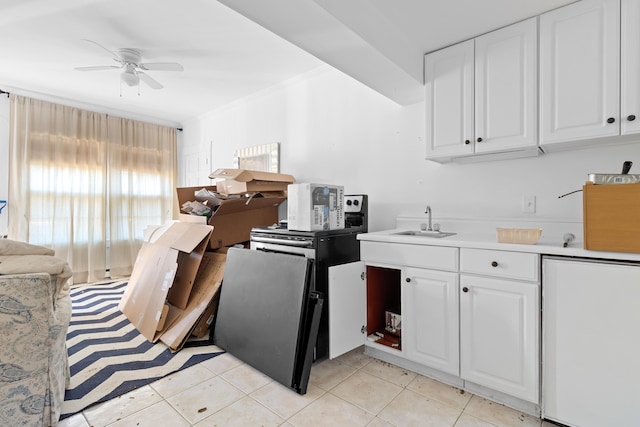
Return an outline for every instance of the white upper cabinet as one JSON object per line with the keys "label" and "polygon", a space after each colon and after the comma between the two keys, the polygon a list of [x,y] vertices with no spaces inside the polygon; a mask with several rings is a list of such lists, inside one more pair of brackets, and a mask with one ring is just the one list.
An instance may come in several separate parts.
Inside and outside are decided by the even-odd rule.
{"label": "white upper cabinet", "polygon": [[474,41],[470,40],[425,56],[426,107],[427,123],[426,135],[427,153],[427,158],[437,158],[472,154],[474,150],[472,144],[474,128]]}
{"label": "white upper cabinet", "polygon": [[622,0],[621,5],[621,97],[621,132],[623,135],[636,133],[640,132],[640,19],[640,0]]}
{"label": "white upper cabinet", "polygon": [[[620,135],[620,0],[583,0],[544,14],[540,16],[540,115],[541,143],[548,146],[556,143]],[[634,26],[638,25],[637,21],[632,21]]]}
{"label": "white upper cabinet", "polygon": [[475,151],[479,153],[493,152],[537,145],[537,18],[532,18],[527,20],[476,38],[475,43],[475,136],[476,140]]}
{"label": "white upper cabinet", "polygon": [[537,146],[537,17],[527,20],[430,54],[425,56],[426,114],[427,159],[446,160],[456,157],[516,150],[520,148]]}
{"label": "white upper cabinet", "polygon": [[509,158],[559,149],[573,148],[610,142],[633,141],[640,132],[640,6],[640,0],[582,0],[444,49],[425,55],[426,120],[426,158],[438,161]]}

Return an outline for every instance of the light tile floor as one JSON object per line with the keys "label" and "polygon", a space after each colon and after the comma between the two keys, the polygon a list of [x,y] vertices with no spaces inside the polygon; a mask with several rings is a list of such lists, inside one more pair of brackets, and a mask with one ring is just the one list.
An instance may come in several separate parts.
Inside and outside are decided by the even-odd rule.
{"label": "light tile floor", "polygon": [[229,354],[224,354],[169,376],[110,401],[99,404],[60,422],[60,427],[118,427],[131,426],[142,427],[279,426],[292,427],[339,426],[398,427],[411,426],[430,427],[555,427],[544,421],[368,356],[360,348],[333,360],[322,361],[312,367],[308,389],[306,395],[299,395],[267,377]]}

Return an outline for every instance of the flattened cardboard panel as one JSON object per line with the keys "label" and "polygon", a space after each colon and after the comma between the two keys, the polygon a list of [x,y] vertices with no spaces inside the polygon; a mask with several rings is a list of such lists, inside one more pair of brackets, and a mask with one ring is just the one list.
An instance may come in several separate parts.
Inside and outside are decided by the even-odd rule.
{"label": "flattened cardboard panel", "polygon": [[244,169],[226,169],[222,168],[216,170],[209,175],[210,179],[218,178],[231,179],[242,182],[247,182],[256,180],[265,181],[275,181],[293,183],[295,180],[292,175],[269,172]]}
{"label": "flattened cardboard panel", "polygon": [[311,261],[302,257],[243,249],[229,248],[214,333],[214,342],[223,349],[286,386],[291,387],[294,380],[299,344],[302,339],[304,323],[303,315],[309,288],[310,266]]}
{"label": "flattened cardboard panel", "polygon": [[[174,223],[163,232],[154,243],[144,242],[136,260],[132,274],[118,307],[148,341],[155,342],[178,318],[182,309],[186,307],[196,273],[203,253],[207,248],[209,236],[213,226],[184,223]],[[184,253],[171,245],[190,251],[194,249],[194,253]],[[168,298],[171,292],[172,298]],[[166,305],[168,301],[168,311]]]}
{"label": "flattened cardboard panel", "polygon": [[249,192],[278,191],[287,191],[288,182],[260,181],[251,181],[247,182],[232,180],[226,180],[224,181],[220,181],[217,186],[220,193],[229,195],[236,194],[241,194]]}
{"label": "flattened cardboard panel", "polygon": [[[169,302],[178,308],[183,309],[186,307],[190,297],[194,281],[204,253],[209,245],[209,236],[207,235],[198,245],[194,247],[192,251],[188,253],[184,252],[179,252],[178,267],[173,285],[169,291],[167,298]],[[207,229],[211,232],[211,226],[202,226]],[[201,227],[190,223],[190,227]]]}
{"label": "flattened cardboard panel", "polygon": [[165,304],[162,310],[159,322],[156,326],[156,331],[161,331],[165,326],[166,321],[167,323],[167,317],[169,313],[170,306],[167,304]]}
{"label": "flattened cardboard panel", "polygon": [[118,307],[145,338],[152,342],[156,340],[158,335],[157,326],[165,321],[162,315],[165,304],[167,294],[173,282],[177,266],[177,250],[168,247],[144,242],[140,251],[126,289],[119,303]]}
{"label": "flattened cardboard panel", "polygon": [[160,336],[160,340],[169,346],[173,352],[181,349],[191,333],[196,327],[205,310],[211,306],[212,302],[219,294],[221,284],[224,274],[226,255],[209,252],[205,252],[193,286],[187,307],[183,310],[177,310],[176,318],[170,327]]}
{"label": "flattened cardboard panel", "polygon": [[181,214],[183,213],[179,214],[179,221],[181,222],[185,222],[201,224],[207,224],[209,218],[205,216],[194,215],[188,214]]}
{"label": "flattened cardboard panel", "polygon": [[219,297],[220,293],[218,292],[211,301],[198,321],[196,325],[191,332],[191,335],[197,338],[201,338],[205,336],[208,331],[210,326],[212,323],[218,308],[219,304]]}
{"label": "flattened cardboard panel", "polygon": [[195,249],[211,232],[211,226],[188,223],[176,222],[169,227],[154,243],[174,248],[184,252],[188,253]]}

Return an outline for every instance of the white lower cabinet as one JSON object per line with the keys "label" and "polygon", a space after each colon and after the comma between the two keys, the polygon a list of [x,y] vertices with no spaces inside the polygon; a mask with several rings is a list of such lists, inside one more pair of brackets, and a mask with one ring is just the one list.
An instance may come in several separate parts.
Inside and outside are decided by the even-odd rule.
{"label": "white lower cabinet", "polygon": [[402,288],[403,338],[406,357],[411,360],[453,375],[459,375],[459,349],[458,332],[459,328],[458,311],[458,274],[454,273],[406,267],[404,270]]}
{"label": "white lower cabinet", "polygon": [[[330,282],[331,308],[350,312],[345,315],[330,315],[330,329],[331,342],[348,327],[351,336],[349,345],[330,344],[341,353],[364,343],[368,353],[386,361],[494,399],[532,414],[539,414],[540,388],[540,258],[539,254],[439,246],[362,241],[360,266],[347,274],[352,285],[335,291]],[[366,308],[348,301],[352,298],[366,302]],[[345,299],[339,303],[333,303],[336,297]]]}
{"label": "white lower cabinet", "polygon": [[539,403],[539,336],[540,311],[539,284],[493,278],[472,276],[462,274],[460,280],[460,375],[463,379],[533,403]]}

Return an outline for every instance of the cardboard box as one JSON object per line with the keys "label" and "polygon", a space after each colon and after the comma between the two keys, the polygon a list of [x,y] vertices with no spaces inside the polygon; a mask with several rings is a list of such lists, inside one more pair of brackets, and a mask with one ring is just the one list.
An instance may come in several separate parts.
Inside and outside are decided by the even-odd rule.
{"label": "cardboard box", "polygon": [[[214,227],[210,240],[210,248],[215,249],[249,241],[251,228],[258,226],[269,226],[278,222],[278,207],[286,198],[282,192],[277,195],[268,194],[267,197],[255,196],[250,198],[240,197],[221,200],[218,206],[209,218],[185,214],[180,214],[180,221],[208,224]],[[177,188],[178,202],[180,206],[186,201],[198,199],[194,193],[203,188],[213,191],[217,190],[216,186],[199,187],[187,187]]]}
{"label": "cardboard box", "polygon": [[151,342],[155,342],[180,316],[180,310],[187,308],[189,299],[200,264],[208,244],[213,227],[208,225],[178,222],[171,225],[152,243],[145,241],[139,252],[129,281],[118,307],[138,330]]}
{"label": "cardboard box", "polygon": [[621,252],[640,253],[640,184],[636,183],[620,184],[606,184],[600,185],[587,182],[583,187],[583,210],[584,248],[590,250]]}
{"label": "cardboard box", "polygon": [[294,176],[283,174],[242,169],[218,169],[209,175],[209,179],[223,179],[216,182],[219,192],[227,195],[257,192],[286,191],[289,184],[295,182]]}
{"label": "cardboard box", "polygon": [[216,315],[220,297],[220,293],[218,291],[214,297],[209,304],[200,318],[194,329],[191,331],[191,335],[197,338],[201,338],[206,335]]}
{"label": "cardboard box", "polygon": [[196,329],[200,326],[201,331],[201,319],[214,315],[217,309],[226,260],[226,254],[210,252],[205,252],[202,259],[186,308],[181,310],[174,307],[170,308],[175,319],[159,338],[174,352],[179,351],[187,341],[190,336],[195,334]]}
{"label": "cardboard box", "polygon": [[344,199],[344,186],[339,186],[318,184],[302,183],[292,184],[288,186],[288,200],[287,211],[288,229],[302,231],[332,230],[345,228]]}

